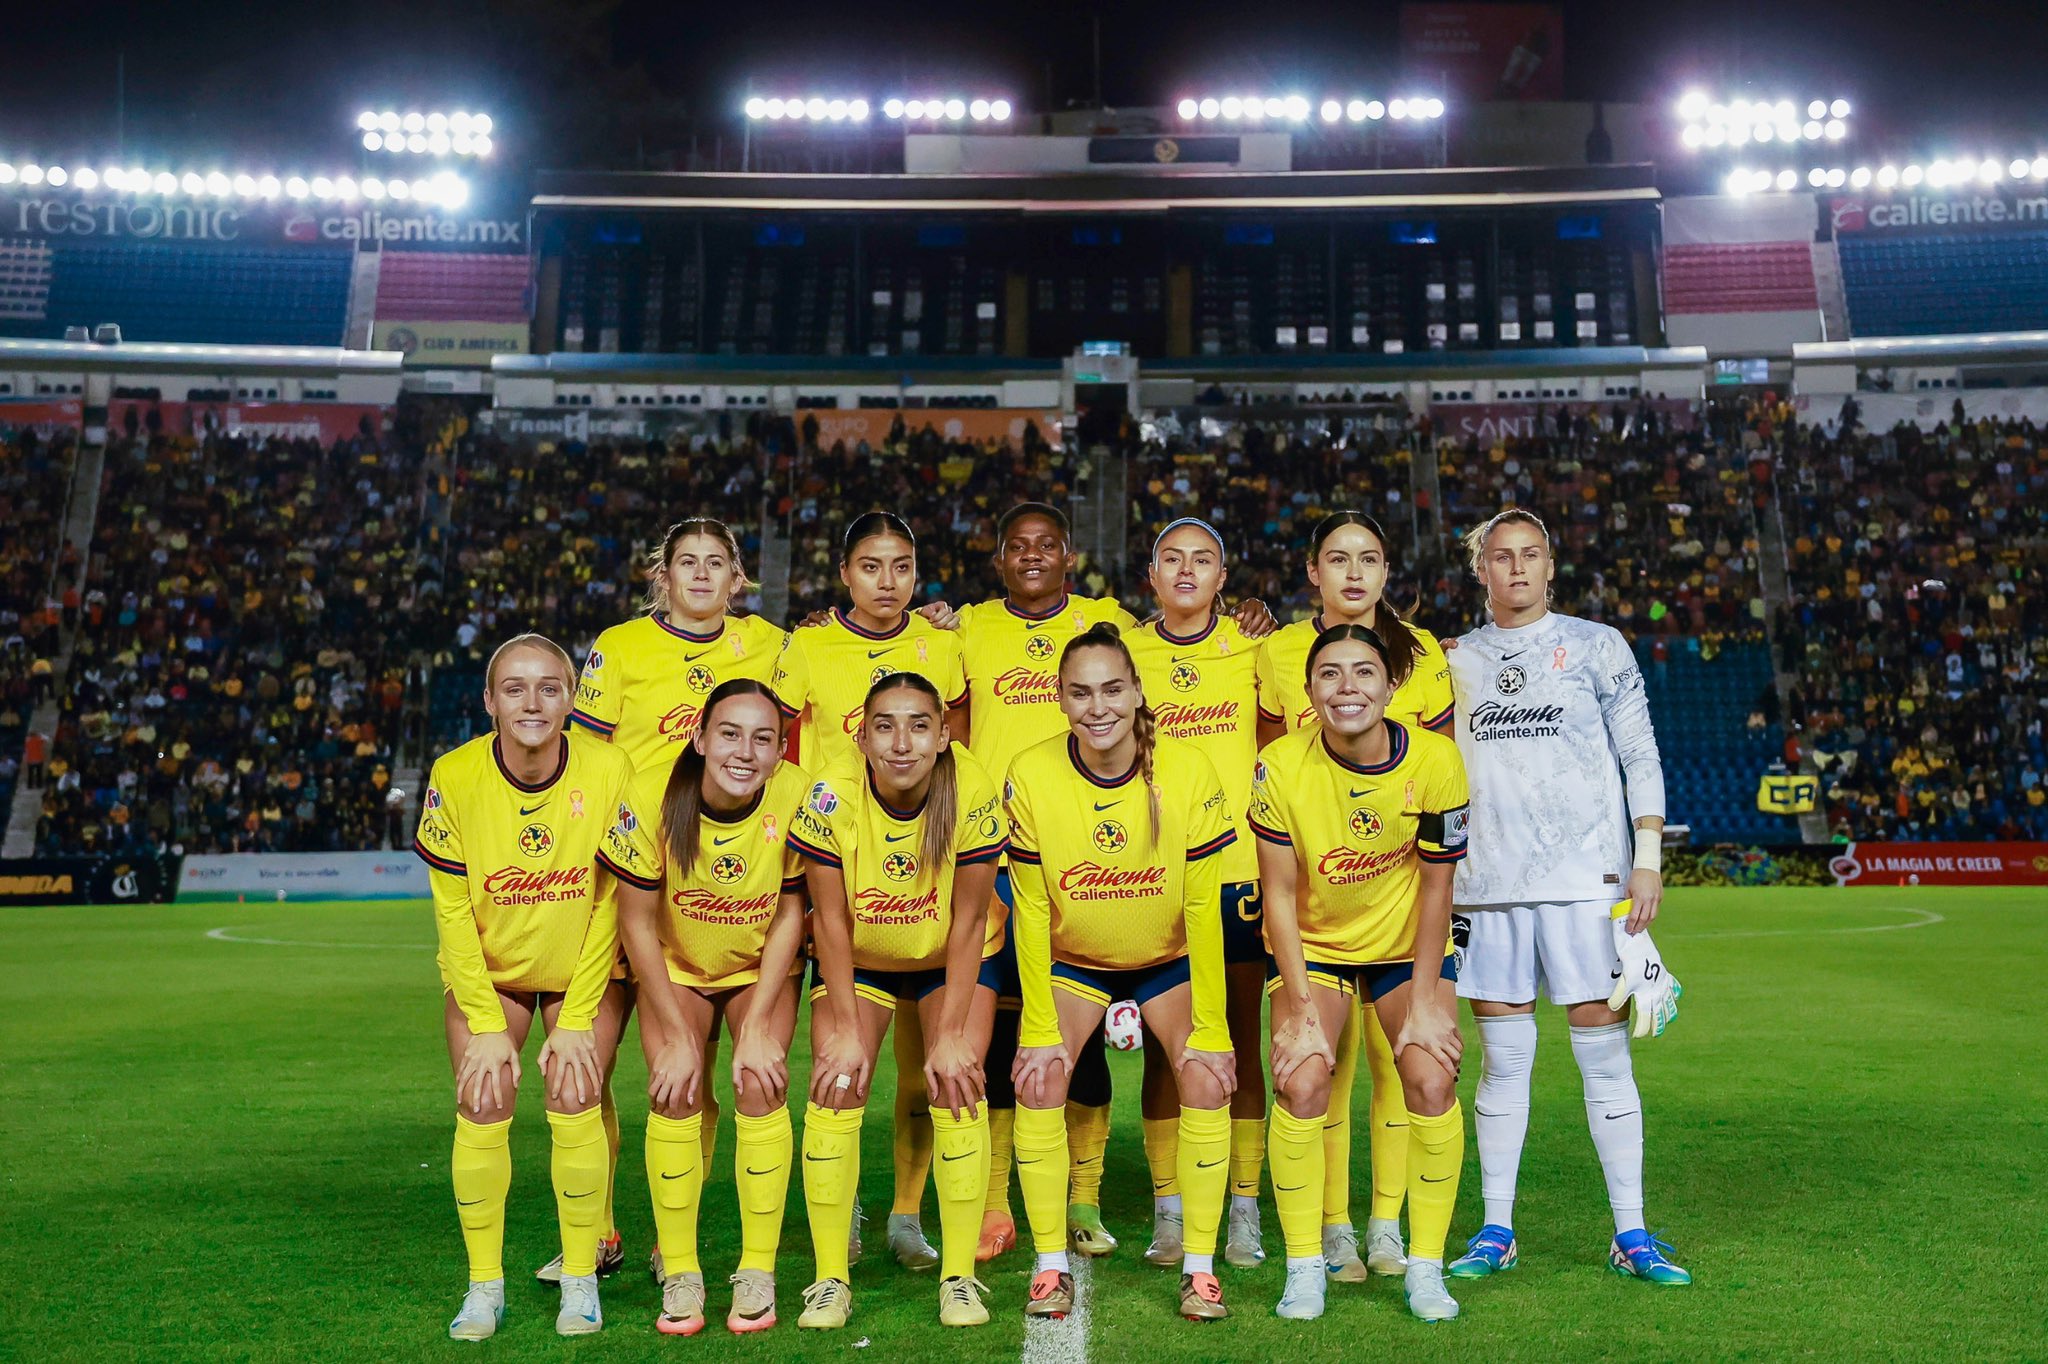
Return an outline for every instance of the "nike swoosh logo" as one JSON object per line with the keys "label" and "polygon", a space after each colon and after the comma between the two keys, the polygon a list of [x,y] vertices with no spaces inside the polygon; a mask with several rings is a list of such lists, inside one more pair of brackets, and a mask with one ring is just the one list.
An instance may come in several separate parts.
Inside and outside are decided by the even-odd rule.
{"label": "nike swoosh logo", "polygon": [[962,1152],[950,1154],[941,1153],[941,1161],[951,1161],[963,1158],[976,1153],[973,1152]]}
{"label": "nike swoosh logo", "polygon": [[1211,1161],[1197,1161],[1197,1169],[1203,1169],[1212,1168],[1224,1164],[1227,1158]]}
{"label": "nike swoosh logo", "polygon": [[909,833],[893,834],[885,835],[885,842],[891,843],[902,840],[911,836]]}
{"label": "nike swoosh logo", "polygon": [[1436,1179],[1432,1179],[1426,1175],[1420,1177],[1422,1182],[1431,1183],[1446,1182],[1455,1176],[1446,1176]]}
{"label": "nike swoosh logo", "polygon": [[1475,1112],[1476,1116],[1490,1118],[1498,1118],[1507,1116],[1506,1114],[1498,1113],[1490,1113],[1484,1110],[1480,1110],[1475,1107]]}
{"label": "nike swoosh logo", "polygon": [[579,1193],[571,1192],[564,1192],[563,1196],[567,1198],[574,1199],[586,1198],[593,1196],[596,1190]]}
{"label": "nike swoosh logo", "polygon": [[713,840],[714,846],[722,846],[733,841],[739,837],[739,835],[733,835],[722,838],[714,837]]}
{"label": "nike swoosh logo", "polygon": [[685,656],[685,662],[694,662],[706,656],[712,651],[708,649],[694,654],[689,654]]}
{"label": "nike swoosh logo", "polygon": [[473,1206],[482,1203],[487,1200],[481,1198],[474,1200],[457,1200],[458,1206],[462,1207]]}
{"label": "nike swoosh logo", "polygon": [[1185,655],[1187,656],[1173,655],[1171,661],[1176,664],[1184,662],[1197,660],[1200,656],[1198,655]]}
{"label": "nike swoosh logo", "polygon": [[1371,794],[1371,788],[1367,788],[1363,790],[1355,789],[1350,789],[1348,793],[1350,799],[1359,799]]}
{"label": "nike swoosh logo", "polygon": [[519,813],[521,817],[527,817],[545,808],[547,802],[544,801],[532,807],[521,807]]}
{"label": "nike swoosh logo", "polygon": [[1101,1158],[1099,1155],[1095,1157],[1083,1157],[1074,1159],[1073,1164],[1077,1166],[1082,1166],[1087,1164],[1099,1162]]}
{"label": "nike swoosh logo", "polygon": [[1099,813],[1120,804],[1120,800],[1104,803],[1095,803],[1093,807],[1095,812]]}
{"label": "nike swoosh logo", "polygon": [[867,651],[867,658],[872,661],[881,658],[891,651],[887,649],[879,651]]}
{"label": "nike swoosh logo", "polygon": [[675,1173],[662,1172],[660,1178],[665,1181],[685,1177],[695,1171],[684,1171]]}
{"label": "nike swoosh logo", "polygon": [[1042,1163],[1043,1158],[1031,1158],[1015,1157],[1015,1164]]}
{"label": "nike swoosh logo", "polygon": [[1611,1121],[1619,1120],[1631,1116],[1635,1116],[1640,1110],[1631,1110],[1627,1112],[1619,1114],[1607,1114],[1603,1115],[1606,1120]]}
{"label": "nike swoosh logo", "polygon": [[1276,1185],[1275,1187],[1277,1192],[1290,1192],[1299,1191],[1306,1188],[1306,1184],[1297,1186],[1282,1186]]}
{"label": "nike swoosh logo", "polygon": [[822,1163],[842,1159],[838,1156],[817,1156],[805,1151],[804,1156],[805,1162]]}
{"label": "nike swoosh logo", "polygon": [[1505,653],[1501,656],[1504,661],[1513,659],[1519,656],[1521,652],[1526,652],[1526,648],[1522,650],[1518,650],[1512,653]]}
{"label": "nike swoosh logo", "polygon": [[1399,1122],[1393,1121],[1386,1121],[1383,1126],[1390,1129],[1407,1127],[1409,1124],[1404,1121]]}
{"label": "nike swoosh logo", "polygon": [[778,1166],[763,1170],[747,1167],[747,1173],[754,1176],[761,1176],[768,1175],[780,1172],[784,1168]]}

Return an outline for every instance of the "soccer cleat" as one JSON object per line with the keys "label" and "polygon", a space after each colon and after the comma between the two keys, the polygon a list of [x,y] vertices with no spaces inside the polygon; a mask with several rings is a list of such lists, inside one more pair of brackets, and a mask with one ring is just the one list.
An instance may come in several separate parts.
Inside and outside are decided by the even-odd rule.
{"label": "soccer cleat", "polygon": [[1107,1256],[1115,1250],[1119,1242],[1103,1225],[1099,1208],[1095,1205],[1073,1204],[1068,1207],[1068,1233],[1069,1247],[1072,1252],[1089,1257]]}
{"label": "soccer cleat", "polygon": [[836,1279],[824,1279],[812,1284],[803,1293],[805,1309],[799,1318],[798,1325],[800,1329],[840,1329],[846,1325],[852,1313],[852,1297],[850,1286],[844,1281]]}
{"label": "soccer cleat", "polygon": [[863,1251],[863,1228],[867,1219],[863,1208],[856,1201],[853,1211],[853,1217],[850,1225],[848,1241],[848,1265],[860,1263]]}
{"label": "soccer cleat", "polygon": [[664,1284],[667,1276],[661,1250],[658,1243],[650,1251],[649,1269],[650,1277],[657,1286]]}
{"label": "soccer cleat", "polygon": [[1229,1314],[1224,1303],[1220,1283],[1212,1273],[1185,1273],[1181,1276],[1180,1291],[1180,1314],[1190,1321],[1204,1321],[1225,1319]]}
{"label": "soccer cleat", "polygon": [[894,1257],[903,1268],[914,1271],[924,1271],[937,1267],[940,1255],[924,1236],[919,1215],[890,1213],[887,1222],[887,1243]]}
{"label": "soccer cleat", "polygon": [[704,1311],[706,1295],[702,1273],[682,1272],[664,1281],[662,1285],[662,1305],[656,1324],[658,1332],[669,1335],[691,1336],[701,1331],[706,1325]]}
{"label": "soccer cleat", "polygon": [[1369,1270],[1359,1256],[1356,1232],[1351,1223],[1326,1224],[1322,1230],[1323,1254],[1328,1276],[1334,1281],[1348,1283],[1363,1283],[1368,1280]]}
{"label": "soccer cleat", "polygon": [[1483,1278],[1513,1268],[1518,1260],[1518,1251],[1513,1230],[1493,1223],[1484,1226],[1468,1240],[1467,1251],[1447,1267],[1446,1273],[1452,1278],[1471,1279]]}
{"label": "soccer cleat", "polygon": [[1297,1320],[1315,1320],[1324,1314],[1328,1278],[1321,1265],[1309,1259],[1300,1262],[1290,1261],[1287,1266],[1286,1277],[1283,1293],[1275,1309],[1276,1315],[1284,1319]]}
{"label": "soccer cleat", "polygon": [[1455,1319],[1459,1313],[1459,1305],[1449,1294],[1444,1283],[1444,1268],[1434,1261],[1410,1260],[1405,1271],[1405,1299],[1411,1314],[1424,1321],[1433,1322]]}
{"label": "soccer cleat", "polygon": [[449,1325],[449,1337],[456,1340],[481,1341],[490,1338],[502,1324],[505,1304],[504,1281],[500,1279],[470,1283],[459,1312]]}
{"label": "soccer cleat", "polygon": [[1365,1249],[1365,1262],[1370,1273],[1388,1277],[1400,1276],[1405,1273],[1407,1262],[1398,1218],[1392,1219],[1370,1218],[1368,1222]]}
{"label": "soccer cleat", "polygon": [[1037,1272],[1031,1281],[1024,1312],[1027,1317],[1064,1318],[1073,1310],[1075,1298],[1074,1280],[1071,1273],[1054,1269],[1045,1269]]}
{"label": "soccer cleat", "polygon": [[1680,1286],[1692,1283],[1690,1273],[1669,1259],[1674,1248],[1641,1229],[1619,1234],[1611,1244],[1609,1258],[1611,1268],[1618,1274],[1661,1285]]}
{"label": "soccer cleat", "polygon": [[[623,1267],[624,1261],[622,1238],[615,1229],[610,1236],[598,1242],[596,1275],[601,1278],[609,1277]],[[535,1279],[543,1284],[558,1285],[562,1280],[563,1256],[558,1252],[552,1259],[535,1271]],[[661,1276],[657,1273],[656,1280],[660,1283]]]}
{"label": "soccer cleat", "polygon": [[970,1276],[955,1276],[944,1279],[941,1286],[939,1321],[943,1327],[973,1327],[987,1324],[990,1318],[982,1296],[988,1289],[978,1279]]}
{"label": "soccer cleat", "polygon": [[1226,1263],[1239,1268],[1254,1268],[1267,1258],[1262,1243],[1260,1212],[1256,1203],[1240,1205],[1233,1201],[1227,1222],[1227,1233],[1224,1257]]}
{"label": "soccer cleat", "polygon": [[602,1314],[599,1300],[597,1275],[563,1276],[561,1280],[561,1307],[556,1320],[556,1333],[565,1336],[594,1334],[602,1329]]}
{"label": "soccer cleat", "polygon": [[985,1211],[976,1253],[977,1263],[984,1263],[996,1258],[1017,1245],[1017,1230],[1012,1215],[1006,1210],[994,1209]]}
{"label": "soccer cleat", "polygon": [[733,1289],[731,1306],[727,1319],[728,1329],[734,1333],[743,1334],[769,1329],[777,1324],[774,1274],[767,1271],[740,1269],[729,1280]]}
{"label": "soccer cleat", "polygon": [[1181,1214],[1169,1212],[1155,1212],[1153,1237],[1142,1257],[1148,1264],[1170,1268],[1180,1265],[1183,1256],[1184,1223]]}

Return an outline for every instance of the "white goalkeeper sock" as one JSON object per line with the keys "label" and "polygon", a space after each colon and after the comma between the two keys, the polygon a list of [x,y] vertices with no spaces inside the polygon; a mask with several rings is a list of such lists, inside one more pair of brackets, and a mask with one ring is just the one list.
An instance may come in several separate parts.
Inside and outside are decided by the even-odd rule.
{"label": "white goalkeeper sock", "polygon": [[1627,1023],[1570,1029],[1572,1049],[1583,1079],[1583,1090],[1591,1134],[1604,1171],[1617,1234],[1644,1229],[1643,1158],[1644,1139],[1641,1103],[1632,1068]]}
{"label": "white goalkeeper sock", "polygon": [[1483,1049],[1483,1068],[1474,1101],[1486,1223],[1511,1228],[1520,1161],[1529,1119],[1532,1071],[1537,1043],[1537,1025],[1533,1013],[1477,1018]]}

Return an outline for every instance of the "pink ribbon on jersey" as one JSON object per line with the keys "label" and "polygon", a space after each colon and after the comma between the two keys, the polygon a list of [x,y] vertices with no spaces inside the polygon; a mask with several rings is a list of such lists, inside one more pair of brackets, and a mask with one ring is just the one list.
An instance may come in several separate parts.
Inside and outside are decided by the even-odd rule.
{"label": "pink ribbon on jersey", "polygon": [[762,827],[764,842],[774,843],[777,837],[777,821],[775,816],[771,814],[763,817]]}
{"label": "pink ribbon on jersey", "polygon": [[571,813],[572,818],[581,818],[584,814],[584,796],[582,790],[572,790],[570,793]]}
{"label": "pink ribbon on jersey", "polygon": [[1567,656],[1567,648],[1560,646],[1553,651],[1553,670],[1562,670]]}

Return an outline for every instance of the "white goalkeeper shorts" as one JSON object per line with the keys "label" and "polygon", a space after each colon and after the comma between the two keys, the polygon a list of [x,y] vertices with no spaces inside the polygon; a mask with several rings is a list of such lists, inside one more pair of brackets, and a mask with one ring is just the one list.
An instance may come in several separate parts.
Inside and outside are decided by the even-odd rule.
{"label": "white goalkeeper shorts", "polygon": [[1453,935],[1459,958],[1457,992],[1461,998],[1509,1004],[1534,1003],[1541,989],[1556,1006],[1608,1000],[1619,968],[1611,923],[1613,899],[1552,904],[1456,907],[1453,916]]}

